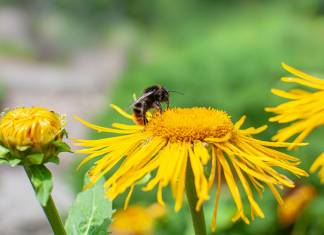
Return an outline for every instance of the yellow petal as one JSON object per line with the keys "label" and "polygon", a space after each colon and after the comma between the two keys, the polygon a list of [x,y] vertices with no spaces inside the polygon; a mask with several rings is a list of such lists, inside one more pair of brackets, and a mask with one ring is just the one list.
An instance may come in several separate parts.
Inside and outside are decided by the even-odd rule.
{"label": "yellow petal", "polygon": [[126,118],[132,120],[134,120],[134,117],[126,112],[116,105],[112,104],[111,103],[111,107],[120,114]]}

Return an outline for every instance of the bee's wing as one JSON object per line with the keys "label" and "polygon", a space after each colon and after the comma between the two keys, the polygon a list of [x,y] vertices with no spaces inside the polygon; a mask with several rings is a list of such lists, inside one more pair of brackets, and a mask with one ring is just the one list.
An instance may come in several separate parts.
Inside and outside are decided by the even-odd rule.
{"label": "bee's wing", "polygon": [[149,91],[151,92],[148,92],[144,94],[133,102],[129,107],[133,107],[135,104],[136,103],[140,102],[141,101],[145,98],[155,92],[153,91]]}

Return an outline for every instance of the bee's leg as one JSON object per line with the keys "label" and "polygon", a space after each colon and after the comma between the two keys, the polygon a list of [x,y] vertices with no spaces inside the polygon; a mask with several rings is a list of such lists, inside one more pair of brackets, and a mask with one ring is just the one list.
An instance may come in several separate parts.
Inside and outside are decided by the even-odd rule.
{"label": "bee's leg", "polygon": [[167,106],[167,110],[168,109],[170,108],[170,104],[168,99],[166,102]]}
{"label": "bee's leg", "polygon": [[160,102],[154,102],[153,105],[153,107],[159,111],[160,113],[161,114],[162,114],[162,110],[163,112],[162,107]]}
{"label": "bee's leg", "polygon": [[143,114],[142,112],[143,123],[145,127],[148,122],[148,120],[146,116],[147,109],[147,105],[144,101],[142,104],[143,112],[142,110]]}
{"label": "bee's leg", "polygon": [[148,122],[147,118],[145,117],[147,116],[143,116],[143,122],[144,126],[146,126]]}

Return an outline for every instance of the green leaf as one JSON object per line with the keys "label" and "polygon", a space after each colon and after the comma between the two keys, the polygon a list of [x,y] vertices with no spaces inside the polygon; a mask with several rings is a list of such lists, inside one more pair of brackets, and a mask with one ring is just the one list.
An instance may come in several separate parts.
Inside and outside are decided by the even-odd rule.
{"label": "green leaf", "polygon": [[34,165],[41,165],[39,164],[43,163],[44,158],[44,154],[42,153],[33,153],[35,154],[31,154],[26,157],[29,163],[33,164]]}
{"label": "green leaf", "polygon": [[58,152],[71,152],[72,154],[72,151],[69,145],[62,141],[54,141],[53,144],[58,148]]}
{"label": "green leaf", "polygon": [[8,164],[8,161],[6,159],[0,158],[0,164]]}
{"label": "green leaf", "polygon": [[63,129],[61,133],[62,133],[62,136],[68,138],[68,131],[67,133],[66,129]]}
{"label": "green leaf", "polygon": [[46,161],[47,162],[51,162],[55,164],[59,164],[60,160],[58,157],[59,156],[53,156],[49,157]]}
{"label": "green leaf", "polygon": [[142,179],[137,182],[136,181],[136,185],[143,185],[147,183],[151,178],[151,174],[149,173],[145,175]]}
{"label": "green leaf", "polygon": [[10,152],[10,150],[1,145],[0,146],[0,157],[2,157],[6,155],[6,154]]}
{"label": "green leaf", "polygon": [[25,151],[31,147],[29,146],[16,146],[16,149],[20,151]]}
{"label": "green leaf", "polygon": [[50,171],[43,165],[35,165],[28,167],[28,171],[31,176],[30,178],[35,189],[37,198],[41,204],[41,205],[45,206],[46,205],[50,195],[53,187],[52,176]]}
{"label": "green leaf", "polygon": [[108,227],[111,222],[112,210],[112,202],[106,199],[103,185],[104,181],[101,180],[89,189],[83,192],[79,193],[77,197],[70,210],[65,226],[68,235],[104,235],[108,234]]}
{"label": "green leaf", "polygon": [[21,159],[15,158],[11,159],[9,159],[8,162],[11,167],[14,167],[18,165],[21,161]]}

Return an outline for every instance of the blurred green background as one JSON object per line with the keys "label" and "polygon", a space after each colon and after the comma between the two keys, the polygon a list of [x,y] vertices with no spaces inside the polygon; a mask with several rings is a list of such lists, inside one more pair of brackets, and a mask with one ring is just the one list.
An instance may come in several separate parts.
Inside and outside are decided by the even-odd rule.
{"label": "blurred green background", "polygon": [[[106,90],[107,102],[112,102],[131,112],[128,106],[132,101],[132,93],[140,94],[145,87],[159,83],[169,89],[184,93],[184,95],[171,94],[171,106],[210,106],[226,110],[232,117],[233,121],[237,121],[242,115],[248,115],[246,126],[259,126],[266,124],[270,115],[264,112],[264,107],[276,105],[282,100],[269,93],[271,88],[289,88],[293,86],[281,83],[279,78],[288,74],[280,67],[283,62],[312,74],[324,77],[324,1],[318,0],[259,1],[237,0],[200,0],[179,0],[175,1],[163,0],[102,0],[86,1],[70,0],[44,1],[3,1],[3,4],[14,4],[35,13],[35,22],[48,16],[59,17],[64,26],[60,33],[55,34],[61,46],[48,55],[40,48],[32,49],[0,41],[0,52],[12,54],[18,57],[43,58],[63,64],[71,51],[77,51],[86,46],[107,43],[111,46],[122,46],[126,53],[125,65],[120,77]],[[217,234],[312,234],[316,235],[324,234],[324,191],[316,175],[297,183],[311,183],[318,189],[318,196],[303,212],[293,225],[287,228],[281,226],[277,217],[277,205],[272,196],[267,191],[263,199],[258,201],[265,211],[266,219],[257,219],[249,225],[231,222],[231,217],[235,209],[229,194],[225,189],[220,202]],[[192,234],[188,209],[184,207],[180,214],[176,214],[170,209],[168,216],[159,222],[155,234]],[[311,144],[292,153],[301,157],[303,161],[302,167],[308,170],[313,160],[324,150],[323,129],[318,129],[307,139]],[[97,117],[90,121],[107,126],[113,122],[125,121],[107,106],[97,111]],[[155,201],[154,192],[146,193],[137,190],[130,202],[147,205]],[[268,140],[280,126],[271,123],[269,129],[259,137]],[[80,180],[87,167],[72,177],[75,190],[80,190]],[[102,134],[88,132],[88,138],[100,138]],[[213,206],[212,202],[206,206],[206,214],[211,215]],[[116,209],[122,207],[122,197],[115,202]],[[47,13],[43,13],[37,9],[45,9]],[[210,215],[206,220],[210,225]]]}

